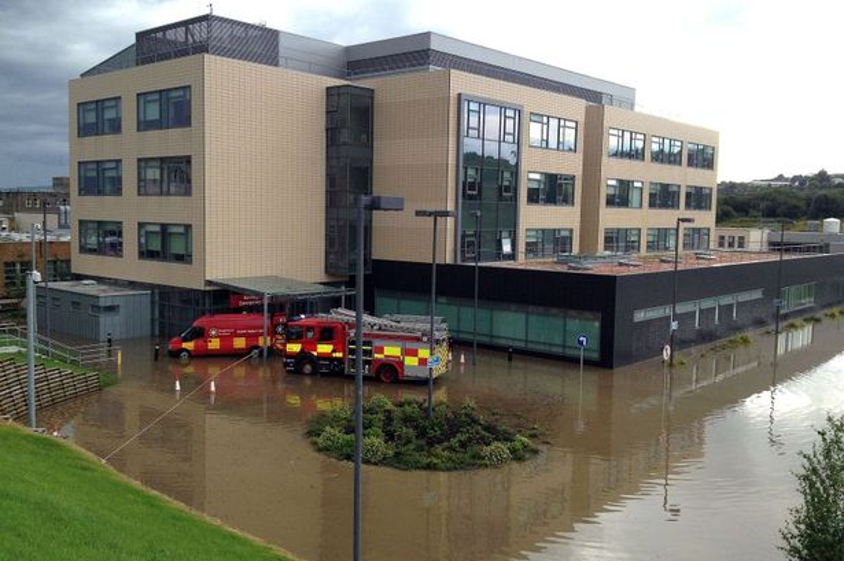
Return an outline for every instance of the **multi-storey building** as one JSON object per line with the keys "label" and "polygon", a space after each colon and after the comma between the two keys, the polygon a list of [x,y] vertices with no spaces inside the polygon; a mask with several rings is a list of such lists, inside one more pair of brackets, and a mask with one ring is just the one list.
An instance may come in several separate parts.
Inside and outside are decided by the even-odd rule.
{"label": "multi-storey building", "polygon": [[[423,33],[346,47],[207,14],[137,33],[134,44],[70,81],[70,151],[74,274],[135,282],[152,288],[161,332],[173,332],[198,313],[227,306],[226,279],[269,276],[337,286],[349,283],[355,260],[355,202],[361,192],[404,197],[405,211],[367,215],[366,268],[372,273],[368,301],[378,312],[415,310],[416,295],[404,304],[394,279],[417,273],[431,258],[431,221],[413,216],[419,208],[453,209],[455,218],[438,222],[439,260],[453,266],[476,262],[514,268],[525,293],[530,292],[531,261],[552,261],[558,254],[653,253],[711,248],[715,218],[718,133],[635,111],[635,89],[432,33]],[[597,334],[587,357],[610,364],[609,321],[590,296],[535,312],[550,326],[556,321]],[[570,344],[536,344],[525,316],[525,336],[488,333],[486,342],[574,355]],[[695,219],[683,224],[679,241],[674,231],[679,217]],[[495,288],[486,288],[487,300],[496,301]],[[516,300],[495,305],[522,306]]]}

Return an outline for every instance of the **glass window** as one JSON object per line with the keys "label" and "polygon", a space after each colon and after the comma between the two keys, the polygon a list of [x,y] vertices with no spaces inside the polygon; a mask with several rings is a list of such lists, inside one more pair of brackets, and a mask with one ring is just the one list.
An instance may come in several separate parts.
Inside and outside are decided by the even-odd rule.
{"label": "glass window", "polygon": [[676,243],[676,230],[673,228],[649,228],[647,232],[647,251],[652,252],[671,251],[675,249]]}
{"label": "glass window", "polygon": [[110,98],[101,100],[78,103],[77,108],[77,129],[78,137],[113,134],[121,133],[121,98]]}
{"label": "glass window", "polygon": [[[462,109],[461,138],[462,164],[459,181],[462,206],[461,229],[459,241],[461,259],[474,261],[476,257],[481,261],[510,260],[515,259],[517,204],[519,193],[519,177],[518,173],[521,111],[517,108],[463,98],[461,103]],[[481,220],[479,225],[472,214],[481,211]]]}
{"label": "glass window", "polygon": [[574,197],[575,179],[573,175],[543,173],[537,172],[529,172],[527,176],[527,202],[530,204],[536,204],[560,206],[574,206]]}
{"label": "glass window", "polygon": [[710,250],[710,228],[692,228],[688,227],[683,230],[683,250]]}
{"label": "glass window", "polygon": [[649,208],[656,209],[680,209],[680,184],[675,184],[651,182],[649,185]]}
{"label": "glass window", "polygon": [[712,188],[696,186],[687,186],[685,196],[685,210],[711,210],[712,206]]}
{"label": "glass window", "polygon": [[645,136],[643,133],[613,128],[609,128],[608,156],[618,158],[644,161],[644,152]]}
{"label": "glass window", "polygon": [[577,121],[533,113],[530,118],[530,145],[534,147],[547,148],[561,151],[576,152],[577,142]]}
{"label": "glass window", "polygon": [[78,192],[80,196],[120,196],[122,192],[122,164],[120,160],[109,160],[105,161],[78,162]]}
{"label": "glass window", "polygon": [[190,225],[140,223],[138,228],[139,258],[173,262],[192,263],[192,250],[191,229]]}
{"label": "glass window", "polygon": [[526,244],[525,248],[526,258],[531,259],[553,258],[560,253],[572,253],[572,229],[527,229],[525,236]]}
{"label": "glass window", "polygon": [[191,126],[191,93],[190,86],[137,94],[137,109],[138,113],[137,126],[138,131],[154,130],[187,127]]}
{"label": "glass window", "polygon": [[643,185],[643,181],[634,180],[608,179],[606,189],[606,206],[618,208],[642,208]]}
{"label": "glass window", "polygon": [[138,194],[142,196],[190,196],[192,191],[191,174],[191,156],[180,156],[178,157],[138,159]]}
{"label": "glass window", "polygon": [[608,228],[604,230],[604,251],[614,253],[631,253],[640,251],[640,230],[636,228]]}
{"label": "glass window", "polygon": [[122,222],[79,220],[79,249],[80,253],[109,256],[122,257],[123,242],[122,235]]}
{"label": "glass window", "polygon": [[652,136],[651,151],[651,161],[653,162],[679,166],[682,165],[682,141],[675,139],[656,136]]}
{"label": "glass window", "polygon": [[815,283],[808,283],[799,285],[784,287],[781,291],[780,297],[782,301],[782,312],[787,312],[812,306],[815,302]]}
{"label": "glass window", "polygon": [[687,166],[692,167],[706,169],[714,169],[715,148],[712,146],[690,142],[688,143],[687,158]]}

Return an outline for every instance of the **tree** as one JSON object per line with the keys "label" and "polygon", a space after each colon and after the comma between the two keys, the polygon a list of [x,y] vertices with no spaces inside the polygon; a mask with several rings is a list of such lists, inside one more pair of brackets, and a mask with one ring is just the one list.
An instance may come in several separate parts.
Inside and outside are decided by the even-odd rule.
{"label": "tree", "polygon": [[801,505],[790,509],[790,519],[780,532],[785,545],[780,547],[789,559],[795,561],[844,561],[844,416],[836,417],[828,414],[825,427],[817,431],[820,441],[813,444],[810,452],[799,452],[802,459],[802,472],[797,474],[798,486],[803,501]]}

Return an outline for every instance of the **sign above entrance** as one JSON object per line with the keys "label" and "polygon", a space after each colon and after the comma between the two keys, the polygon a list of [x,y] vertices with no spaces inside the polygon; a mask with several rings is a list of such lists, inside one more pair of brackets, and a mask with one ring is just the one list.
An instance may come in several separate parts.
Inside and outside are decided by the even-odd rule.
{"label": "sign above entrance", "polygon": [[259,296],[239,294],[231,294],[229,299],[231,308],[241,308],[262,305],[263,303],[263,298]]}

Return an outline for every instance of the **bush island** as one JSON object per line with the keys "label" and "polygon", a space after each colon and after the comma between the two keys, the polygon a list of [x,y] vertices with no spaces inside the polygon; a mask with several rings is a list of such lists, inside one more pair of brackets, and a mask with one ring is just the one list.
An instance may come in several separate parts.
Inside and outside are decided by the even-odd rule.
{"label": "bush island", "polygon": [[[456,408],[443,402],[435,405],[433,418],[428,420],[426,402],[413,399],[404,399],[395,403],[381,395],[377,395],[364,404],[364,437],[362,454],[364,463],[388,466],[400,469],[456,470],[498,466],[514,460],[525,460],[539,451],[529,438],[483,415],[470,400]],[[347,404],[312,418],[308,425],[307,436],[318,451],[336,459],[351,461],[354,455],[354,418],[352,409]]]}

